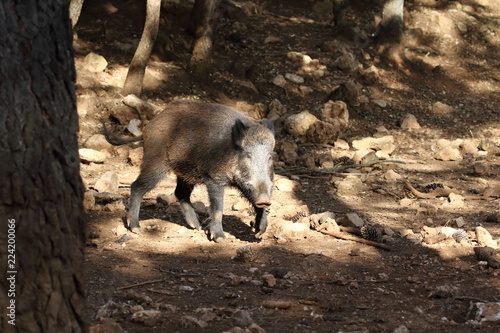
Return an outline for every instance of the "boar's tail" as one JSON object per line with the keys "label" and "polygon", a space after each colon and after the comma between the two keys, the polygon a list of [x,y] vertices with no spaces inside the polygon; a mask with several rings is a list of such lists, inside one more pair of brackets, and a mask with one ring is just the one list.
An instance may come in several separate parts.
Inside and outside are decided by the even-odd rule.
{"label": "boar's tail", "polygon": [[137,137],[127,138],[121,138],[116,136],[108,131],[108,129],[104,123],[103,121],[102,123],[103,129],[103,133],[106,139],[109,143],[113,145],[118,146],[142,140],[142,135]]}

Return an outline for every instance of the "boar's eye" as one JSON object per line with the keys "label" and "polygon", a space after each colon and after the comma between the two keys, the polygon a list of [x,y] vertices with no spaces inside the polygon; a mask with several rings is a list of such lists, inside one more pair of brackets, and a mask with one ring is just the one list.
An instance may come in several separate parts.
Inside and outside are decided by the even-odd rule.
{"label": "boar's eye", "polygon": [[252,157],[252,153],[250,152],[245,152],[243,156],[247,159],[251,159]]}

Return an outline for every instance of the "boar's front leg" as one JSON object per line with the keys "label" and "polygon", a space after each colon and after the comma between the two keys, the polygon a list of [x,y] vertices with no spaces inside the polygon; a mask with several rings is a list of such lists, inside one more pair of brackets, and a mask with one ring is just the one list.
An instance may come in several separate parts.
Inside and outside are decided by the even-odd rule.
{"label": "boar's front leg", "polygon": [[211,220],[208,227],[209,229],[211,239],[218,243],[222,243],[226,241],[222,226],[223,208],[224,190],[224,186],[216,182],[210,182],[206,184],[210,202],[211,214]]}
{"label": "boar's front leg", "polygon": [[259,208],[255,206],[254,205],[254,209],[256,213],[255,227],[256,237],[256,238],[261,239],[266,230],[268,222],[267,219],[266,209],[264,208]]}
{"label": "boar's front leg", "polygon": [[177,176],[177,185],[175,190],[175,194],[180,204],[181,210],[188,225],[195,229],[202,229],[200,224],[196,213],[194,209],[190,200],[190,197],[194,187],[194,185],[188,183],[181,178]]}

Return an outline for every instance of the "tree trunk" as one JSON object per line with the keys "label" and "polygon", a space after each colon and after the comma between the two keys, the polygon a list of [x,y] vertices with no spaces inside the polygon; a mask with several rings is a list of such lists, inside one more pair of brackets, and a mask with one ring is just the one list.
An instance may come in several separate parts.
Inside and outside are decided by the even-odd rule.
{"label": "tree trunk", "polygon": [[79,18],[83,4],[84,0],[71,0],[70,2],[69,13],[72,24],[72,26],[73,28],[76,24]]}
{"label": "tree trunk", "polygon": [[80,165],[77,143],[78,120],[74,87],[75,73],[73,58],[71,25],[67,1],[25,0],[1,0],[0,5],[0,149],[0,256],[0,305],[1,311],[0,332],[85,332],[85,304],[83,276],[85,229],[82,201],[83,187],[80,175]]}
{"label": "tree trunk", "polygon": [[161,4],[161,0],[147,0],[146,20],[142,36],[129,68],[127,76],[122,92],[124,96],[131,94],[139,96],[142,91],[144,74],[149,59],[158,33]]}
{"label": "tree trunk", "polygon": [[378,27],[378,31],[375,38],[380,43],[401,43],[403,35],[403,26],[404,0],[386,0],[385,4],[384,4],[382,21],[380,22]]}
{"label": "tree trunk", "polygon": [[213,30],[211,24],[216,2],[215,0],[196,0],[191,13],[190,24],[192,31],[194,29],[195,41],[189,66],[190,70],[197,76],[202,77],[206,77],[208,74],[210,66],[213,42]]}

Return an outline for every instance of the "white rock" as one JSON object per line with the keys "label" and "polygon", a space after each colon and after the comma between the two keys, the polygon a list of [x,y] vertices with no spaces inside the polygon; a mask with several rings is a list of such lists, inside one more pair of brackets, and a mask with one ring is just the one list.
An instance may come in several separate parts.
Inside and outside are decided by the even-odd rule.
{"label": "white rock", "polygon": [[292,115],[285,120],[284,125],[287,132],[295,136],[304,136],[311,125],[317,121],[319,121],[318,118],[313,115],[308,111],[303,111],[299,113]]}
{"label": "white rock", "polygon": [[498,248],[497,242],[493,240],[492,235],[483,227],[479,226],[475,228],[477,239],[477,240],[480,246],[485,246],[494,248]]}
{"label": "white rock", "polygon": [[281,75],[277,75],[272,81],[273,84],[279,87],[283,87],[282,88],[286,85],[286,81],[283,75],[279,74]]}
{"label": "white rock", "polygon": [[90,52],[84,59],[84,64],[86,69],[93,72],[101,72],[105,70],[108,64],[106,60],[103,56]]}
{"label": "white rock", "polygon": [[351,143],[353,147],[358,150],[368,149],[372,149],[377,151],[380,150],[384,151],[389,154],[390,154],[394,151],[396,147],[394,144],[394,138],[391,134],[383,137],[377,138],[371,137],[367,137],[360,140],[355,140]]}
{"label": "white rock", "polygon": [[438,160],[447,161],[458,161],[463,159],[461,152],[457,149],[453,148],[450,146],[438,150],[434,155],[434,158]]}
{"label": "white rock", "polygon": [[109,171],[102,175],[99,179],[94,186],[94,189],[101,193],[105,192],[112,193],[117,193],[119,185],[118,176],[116,173]]}
{"label": "white rock", "polygon": [[84,148],[80,148],[82,149],[79,149],[79,156],[82,162],[87,163],[103,163],[106,158],[106,156],[104,153],[97,151],[93,149]]}
{"label": "white rock", "polygon": [[337,194],[343,196],[350,196],[358,194],[360,191],[364,190],[365,187],[362,181],[361,181],[359,177],[355,176],[347,176],[344,180],[340,181],[336,181],[335,184],[337,188]]}
{"label": "white rock", "polygon": [[269,105],[269,112],[266,117],[268,119],[272,121],[276,120],[287,112],[286,108],[283,105],[278,99],[274,99]]}
{"label": "white rock", "polygon": [[401,123],[400,127],[404,130],[407,130],[420,129],[421,127],[416,118],[413,114],[408,113],[401,119]]}
{"label": "white rock", "polygon": [[453,107],[446,104],[439,102],[437,102],[432,105],[431,110],[434,114],[441,115],[443,115],[451,113],[453,111]]}
{"label": "white rock", "polygon": [[298,75],[290,73],[286,73],[288,74],[285,74],[285,78],[290,81],[297,84],[301,84],[305,82],[304,78]]}
{"label": "white rock", "polygon": [[135,136],[137,137],[142,135],[142,133],[139,127],[142,122],[141,120],[137,119],[132,119],[127,126],[127,130]]}

